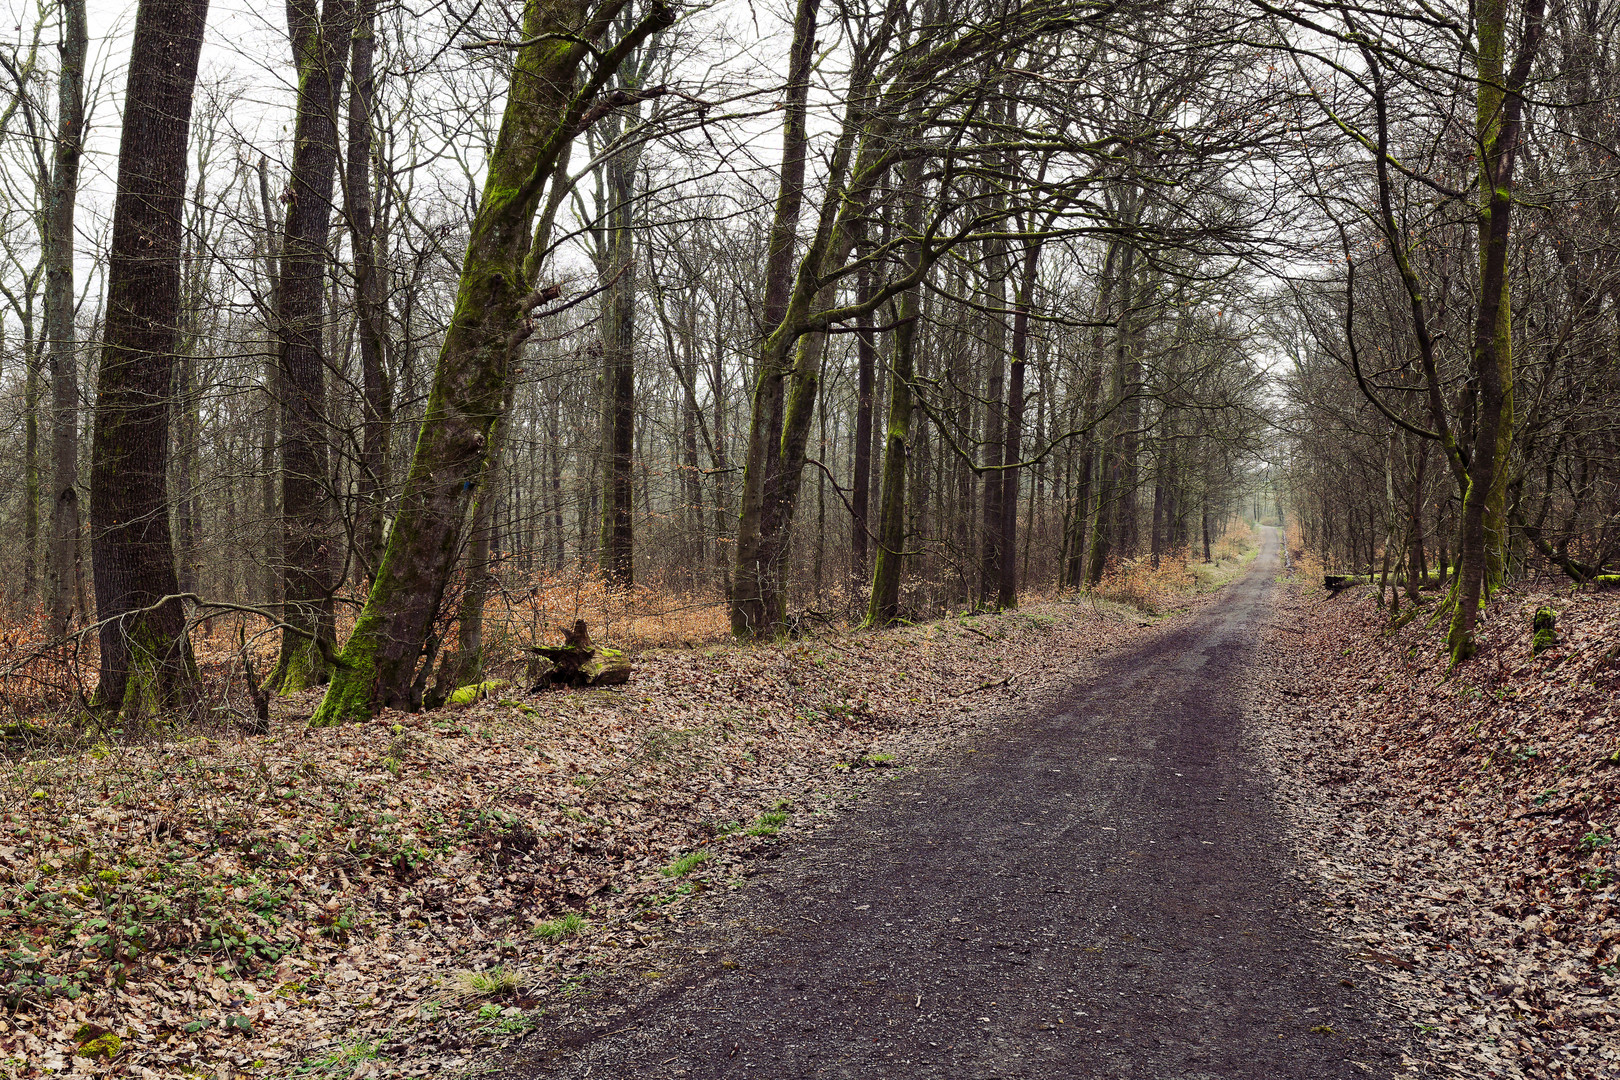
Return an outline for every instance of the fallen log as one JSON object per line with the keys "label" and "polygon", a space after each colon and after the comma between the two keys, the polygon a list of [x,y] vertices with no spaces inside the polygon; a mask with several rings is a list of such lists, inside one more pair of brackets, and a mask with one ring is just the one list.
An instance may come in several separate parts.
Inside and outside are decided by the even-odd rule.
{"label": "fallen log", "polygon": [[[577,620],[572,629],[564,631],[565,643],[560,646],[532,646],[527,649],[533,655],[525,678],[533,690],[553,685],[581,687],[627,684],[633,668],[622,651],[597,646],[591,641],[584,620]],[[540,667],[541,659],[550,664],[544,671]]]}

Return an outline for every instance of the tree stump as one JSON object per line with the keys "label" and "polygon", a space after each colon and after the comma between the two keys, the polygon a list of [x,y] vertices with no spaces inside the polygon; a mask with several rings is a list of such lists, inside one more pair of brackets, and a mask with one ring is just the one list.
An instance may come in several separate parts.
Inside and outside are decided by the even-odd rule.
{"label": "tree stump", "polygon": [[[528,651],[535,657],[530,663],[527,680],[535,690],[552,685],[581,687],[627,684],[632,671],[631,664],[622,651],[595,646],[590,638],[584,621],[578,619],[571,630],[564,629],[564,644],[560,646],[532,646]],[[549,661],[549,669],[540,671],[540,660]]]}
{"label": "tree stump", "polygon": [[1557,643],[1556,625],[1557,613],[1553,608],[1541,607],[1534,613],[1533,622],[1532,655],[1538,655]]}

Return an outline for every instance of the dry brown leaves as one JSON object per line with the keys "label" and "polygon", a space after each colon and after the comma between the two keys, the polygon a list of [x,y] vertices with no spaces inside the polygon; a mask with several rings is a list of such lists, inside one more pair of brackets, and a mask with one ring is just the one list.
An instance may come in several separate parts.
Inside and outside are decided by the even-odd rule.
{"label": "dry brown leaves", "polygon": [[[840,634],[781,646],[642,653],[629,687],[533,694],[503,688],[476,705],[417,715],[387,712],[368,724],[313,731],[304,726],[314,698],[279,702],[269,737],[234,732],[8,761],[0,778],[9,811],[0,815],[0,947],[0,1075],[426,1075],[461,1069],[532,1026],[535,1013],[590,987],[593,972],[623,969],[700,895],[740,887],[776,836],[817,827],[865,778],[896,772],[992,721],[995,707],[1018,708],[1148,621],[1084,600],[868,634]],[[665,874],[680,856],[708,853],[688,874]]]}
{"label": "dry brown leaves", "polygon": [[[1394,630],[1366,588],[1329,601],[1320,589],[1295,585],[1279,591],[1275,624],[1265,644],[1270,662],[1260,666],[1256,730],[1278,776],[1320,910],[1369,969],[1383,975],[1414,1033],[1412,1069],[1435,1075],[1583,1078],[1620,1077],[1620,1011],[1612,1000],[1620,972],[1620,926],[1616,910],[1620,735],[1616,714],[1620,674],[1613,651],[1620,603],[1608,596],[1507,594],[1488,609],[1478,657],[1449,674],[1443,648],[1445,625],[1428,625],[1433,597],[1417,618]],[[1531,656],[1532,615],[1544,603],[1559,611],[1557,647]]]}

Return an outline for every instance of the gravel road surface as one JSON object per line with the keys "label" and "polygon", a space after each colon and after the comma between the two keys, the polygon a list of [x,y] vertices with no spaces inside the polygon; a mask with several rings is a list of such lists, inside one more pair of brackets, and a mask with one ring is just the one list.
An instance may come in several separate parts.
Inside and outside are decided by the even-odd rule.
{"label": "gravel road surface", "polygon": [[1277,568],[1278,534],[1269,528],[1253,568],[1186,625],[1103,659],[1100,674],[1077,683],[1044,714],[1018,718],[946,762],[897,779],[837,823],[794,845],[737,900],[727,927],[686,935],[684,965],[605,1019],[586,1013],[531,1038],[511,1077],[870,1078],[1266,1078],[1270,1080],[1387,1077],[1398,1057],[1369,988],[1338,946],[1314,931],[1292,880],[1265,776],[1243,747],[1240,684],[1252,643],[1271,614],[1268,596]]}

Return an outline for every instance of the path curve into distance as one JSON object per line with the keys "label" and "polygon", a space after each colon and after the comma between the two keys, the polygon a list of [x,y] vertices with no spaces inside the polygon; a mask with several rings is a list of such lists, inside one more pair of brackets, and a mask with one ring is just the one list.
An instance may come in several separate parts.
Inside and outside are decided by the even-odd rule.
{"label": "path curve into distance", "polygon": [[1249,571],[1187,624],[1102,659],[1100,673],[1069,688],[1047,712],[1006,724],[943,764],[895,780],[833,826],[793,846],[735,902],[750,933],[715,943],[648,995],[604,1024],[554,1028],[538,1033],[513,1077],[618,1078],[1032,1078],[1324,1080],[1389,1076],[1396,1057],[1360,971],[1351,970],[1344,950],[1310,932],[1261,770],[1244,749],[1239,678],[1267,619],[1278,550],[1276,530],[1266,529],[1262,551]]}

